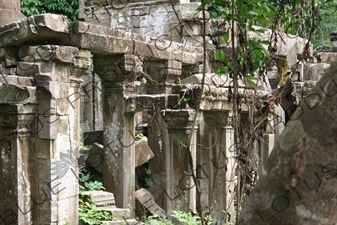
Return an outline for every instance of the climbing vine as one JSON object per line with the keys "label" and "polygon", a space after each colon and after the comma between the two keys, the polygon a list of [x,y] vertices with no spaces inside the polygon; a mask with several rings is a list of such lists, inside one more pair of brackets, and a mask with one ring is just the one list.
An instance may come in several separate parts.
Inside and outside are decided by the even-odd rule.
{"label": "climbing vine", "polygon": [[[311,0],[203,0],[198,10],[203,12],[208,11],[212,19],[220,19],[228,22],[228,28],[224,34],[216,39],[217,50],[213,56],[219,64],[216,73],[220,76],[227,73],[231,79],[231,87],[233,107],[232,125],[234,129],[234,147],[236,151],[237,168],[236,173],[237,177],[236,196],[238,212],[243,201],[243,196],[250,193],[258,176],[258,171],[253,161],[254,142],[259,139],[265,124],[261,122],[271,115],[275,115],[269,102],[256,96],[247,101],[246,97],[239,96],[239,83],[243,82],[245,86],[244,91],[256,89],[258,80],[266,80],[267,69],[277,64],[277,43],[284,41],[280,34],[289,34],[291,38],[301,37],[306,38],[307,42],[303,49],[302,56],[291,72],[295,71],[300,61],[310,61],[312,57],[311,46],[310,42],[314,39],[319,22],[324,17],[333,15],[337,8],[337,2],[326,0],[321,1]],[[281,70],[280,80],[285,79],[284,83],[280,82],[279,93],[284,92],[291,82],[291,77],[284,78]],[[248,109],[248,116],[243,120],[240,113],[244,104]],[[229,56],[222,50],[224,46],[232,48],[232,52]],[[265,31],[262,27],[271,29],[271,36],[264,37]],[[253,115],[259,110],[263,110],[263,119]]]}

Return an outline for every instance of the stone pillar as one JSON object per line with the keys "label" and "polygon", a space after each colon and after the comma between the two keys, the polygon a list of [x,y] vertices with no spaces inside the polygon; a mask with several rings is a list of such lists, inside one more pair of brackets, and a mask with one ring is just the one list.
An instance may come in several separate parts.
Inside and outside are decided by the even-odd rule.
{"label": "stone pillar", "polygon": [[210,159],[210,152],[209,154],[211,144],[209,138],[210,129],[208,125],[204,120],[203,113],[201,118],[197,135],[198,140],[197,150],[197,156],[196,175],[197,175],[201,193],[200,194],[200,199],[197,199],[197,207],[200,211],[202,210],[204,215],[209,212],[209,178],[210,168],[212,165]]}
{"label": "stone pillar", "polygon": [[167,130],[165,121],[161,115],[161,108],[156,108],[152,111],[148,111],[149,118],[148,119],[148,143],[155,156],[149,160],[149,167],[151,171],[152,177],[153,183],[154,181],[153,187],[150,187],[149,190],[154,197],[157,204],[163,208],[166,211],[171,208],[171,201],[169,200],[167,191],[169,187],[170,179],[168,175],[170,170],[170,163],[169,159],[171,158],[169,135]]}
{"label": "stone pillar", "polygon": [[[34,144],[33,143],[33,136],[26,127],[26,124],[29,124],[34,121],[36,110],[36,106],[33,104],[28,105],[16,104],[2,104],[5,102],[1,100],[0,109],[0,169],[0,177],[1,181],[0,190],[0,224],[32,224],[32,219],[31,208],[34,208],[34,204],[31,199],[31,181],[33,181],[32,177],[36,173],[36,169],[32,163],[35,162],[30,157]],[[21,94],[12,92],[11,94]]]}
{"label": "stone pillar", "polygon": [[35,169],[35,173],[32,179],[31,188],[31,197],[33,204],[31,208],[34,224],[51,224],[55,223],[62,224],[68,222],[71,224],[78,224],[78,196],[79,192],[78,183],[78,170],[76,158],[78,158],[79,138],[80,126],[79,122],[80,108],[80,95],[79,90],[81,82],[80,76],[87,69],[90,62],[90,52],[72,47],[47,45],[42,46],[22,47],[19,51],[19,56],[22,61],[18,64],[17,71],[19,76],[32,76],[37,89],[36,93],[37,103],[37,116],[33,123],[27,124],[27,127],[35,137],[35,149],[30,151],[30,158],[34,161],[32,165]]}
{"label": "stone pillar", "polygon": [[0,26],[2,26],[25,18],[25,16],[21,13],[21,9],[20,0],[0,0]]}
{"label": "stone pillar", "polygon": [[209,212],[213,220],[213,224],[221,224],[226,223],[227,213],[234,213],[234,192],[235,170],[235,165],[233,143],[234,143],[233,136],[233,129],[230,124],[229,119],[229,111],[204,111],[204,118],[206,122],[210,127],[209,138],[209,145],[210,149],[209,154],[210,163],[209,170]]}
{"label": "stone pillar", "polygon": [[[191,175],[193,169],[195,174],[196,164],[196,133],[199,122],[199,118],[198,116],[193,130],[192,127],[195,111],[192,109],[184,109],[180,110],[165,111],[164,117],[166,122],[170,138],[170,156],[169,162],[170,168],[168,176],[169,178],[169,189],[167,190],[169,201],[171,201],[171,208],[167,209],[169,214],[173,209],[177,210],[181,210],[188,213],[189,211],[196,212],[196,188],[194,184],[193,178]],[[192,137],[192,143],[189,147],[189,138]]]}
{"label": "stone pillar", "polygon": [[128,99],[134,90],[135,81],[137,74],[141,69],[141,62],[136,56],[128,54],[122,54],[124,55],[94,56],[94,72],[98,74],[102,80],[104,100],[103,113],[104,124],[103,133],[104,150],[103,175],[104,184],[107,191],[112,192],[116,197],[116,206],[121,208],[129,206],[135,210],[135,201],[134,197],[135,185],[135,134],[134,115],[136,106],[128,103]]}
{"label": "stone pillar", "polygon": [[172,98],[170,96],[172,92],[172,87],[179,76],[181,75],[182,63],[174,60],[158,60],[152,61],[147,62],[146,70],[153,80],[154,81],[148,79],[147,88],[149,94],[162,94],[165,99],[165,105],[160,106],[160,105],[153,104],[153,110],[148,111],[149,118],[148,119],[148,143],[155,156],[149,161],[149,167],[152,173],[152,177],[154,184],[154,187],[148,189],[155,198],[157,204],[161,206],[164,210],[168,211],[172,210],[171,196],[168,192],[171,181],[169,176],[171,168],[171,164],[169,160],[171,157],[170,145],[169,140],[169,136],[164,118],[161,115],[162,108],[171,108],[176,105],[176,101],[171,102]]}

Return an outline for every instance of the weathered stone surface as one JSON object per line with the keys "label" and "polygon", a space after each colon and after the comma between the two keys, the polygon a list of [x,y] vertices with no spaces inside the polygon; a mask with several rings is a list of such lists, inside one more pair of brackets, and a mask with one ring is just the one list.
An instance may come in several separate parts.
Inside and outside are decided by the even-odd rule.
{"label": "weathered stone surface", "polygon": [[[180,11],[179,16],[180,16],[182,21],[192,21],[201,20],[203,19],[203,15],[202,11],[198,11],[197,9],[200,5],[202,3],[196,2],[192,2],[190,3],[181,3],[180,6]],[[205,14],[205,18],[207,21],[210,17],[209,12],[206,11]]]}
{"label": "weathered stone surface", "polygon": [[135,149],[135,167],[140,166],[145,163],[149,161],[150,159],[154,157],[154,155],[152,151],[148,145],[146,140],[141,140],[134,143],[136,144]]}
{"label": "weathered stone surface", "polygon": [[[230,80],[229,75],[225,74],[227,75],[218,76],[217,74],[213,73],[208,73],[206,74],[205,75],[205,86],[209,86],[210,85],[218,87],[225,87],[230,85]],[[201,86],[202,82],[203,74],[195,74],[193,75],[188,77],[182,80],[182,84],[184,84],[188,87],[199,86]],[[207,87],[206,87],[206,88],[210,89]]]}
{"label": "weathered stone surface", "polygon": [[0,8],[0,26],[3,26],[25,18],[25,17],[19,10],[7,9]]}
{"label": "weathered stone surface", "polygon": [[94,143],[89,151],[89,154],[87,160],[87,164],[101,174],[103,174],[103,170],[104,152],[104,146],[98,143]]}
{"label": "weathered stone surface", "polygon": [[136,203],[136,213],[140,216],[145,216],[149,214],[149,213],[153,215],[164,215],[166,214],[164,210],[156,204],[154,198],[150,192],[145,189],[141,188],[135,192],[135,196],[138,201]]}
{"label": "weathered stone surface", "polygon": [[97,208],[100,207],[106,207],[108,206],[112,208],[115,208],[115,199],[113,194],[109,192],[103,191],[85,191],[81,193],[91,199],[91,201]]}
{"label": "weathered stone surface", "polygon": [[[49,45],[40,45],[38,46],[24,46],[20,48],[18,54],[19,54],[19,58],[23,61],[29,62],[46,61],[46,62],[51,61],[56,61],[64,63],[70,63],[68,64],[74,63],[74,59],[79,53],[79,52],[78,48],[74,47],[67,46]],[[91,59],[90,58],[90,51],[87,57],[87,58]]]}
{"label": "weathered stone surface", "polygon": [[103,131],[101,130],[95,130],[97,131],[92,131],[84,132],[84,145],[92,145],[96,143],[96,142],[100,144],[103,144]]}
{"label": "weathered stone surface", "polygon": [[305,64],[304,69],[305,67],[304,78],[305,80],[309,80],[318,81],[322,77],[323,73],[330,65],[331,64],[323,63],[319,63],[317,64]]}
{"label": "weathered stone surface", "polygon": [[108,207],[98,207],[100,208],[96,208],[101,211],[105,211],[109,213],[115,219],[120,220],[129,219],[130,217],[130,211],[131,210],[122,208]]}
{"label": "weathered stone surface", "polygon": [[337,61],[337,52],[318,52],[316,58],[317,56],[318,62],[332,64],[332,63]]}
{"label": "weathered stone surface", "polygon": [[17,48],[15,47],[11,47],[13,48],[0,48],[0,61],[4,60],[5,64],[4,67],[16,66],[18,61],[18,57],[16,53],[17,53]]}
{"label": "weathered stone surface", "polygon": [[21,87],[16,85],[6,84],[0,84],[0,103],[7,103],[14,104],[19,103],[23,104],[30,103],[35,103],[35,94],[36,88],[34,87]]}
{"label": "weathered stone surface", "polygon": [[59,15],[49,14],[44,14],[42,15],[32,16],[14,23],[8,24],[1,27],[0,28],[1,37],[0,42],[0,47],[5,46],[10,46],[24,44],[44,44],[48,41],[54,41],[58,37],[69,32],[69,26],[68,22],[67,17]]}

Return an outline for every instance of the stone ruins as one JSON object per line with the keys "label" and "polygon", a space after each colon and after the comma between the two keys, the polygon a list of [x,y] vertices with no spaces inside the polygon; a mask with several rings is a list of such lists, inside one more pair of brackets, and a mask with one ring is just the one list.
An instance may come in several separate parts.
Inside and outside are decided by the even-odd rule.
{"label": "stone ruins", "polygon": [[[42,225],[61,224],[78,225],[79,165],[81,160],[96,170],[101,177],[107,192],[88,193],[97,207],[102,207],[121,220],[118,210],[129,219],[139,214],[156,213],[163,215],[175,209],[196,212],[201,208],[212,216],[214,223],[233,217],[236,176],[235,152],[232,148],[233,143],[232,110],[230,79],[227,75],[219,76],[215,74],[217,65],[213,57],[215,50],[210,39],[224,34],[228,26],[223,22],[210,20],[206,12],[207,25],[203,27],[203,14],[196,11],[199,3],[182,0],[174,2],[165,0],[145,1],[132,0],[125,3],[103,0],[80,1],[79,22],[69,22],[65,16],[48,14],[24,18],[20,11],[20,0],[0,0],[0,179],[0,224],[37,224]],[[304,97],[320,78],[322,72],[332,62],[337,60],[337,52],[322,52],[314,56],[312,62],[301,62],[296,70],[297,74],[293,80],[297,89]],[[254,149],[253,160],[266,160],[284,125],[276,118],[271,117]],[[241,112],[243,120],[248,120],[249,102],[256,98],[265,99],[277,85],[277,71],[270,71],[266,82],[259,78],[256,90],[240,88],[239,92],[247,104],[242,104]],[[285,42],[278,43],[278,56],[292,68],[301,56],[307,40],[284,35]],[[143,164],[151,174],[152,185],[147,190],[139,183]],[[88,154],[80,156],[79,146],[83,144],[92,146]],[[198,194],[191,174],[192,169],[196,173],[201,190]],[[206,65],[204,61],[203,35],[207,40]],[[145,134],[148,140],[134,141],[139,132]],[[336,33],[332,33],[331,38],[336,48]],[[205,83],[203,85],[202,74],[204,66],[206,71]],[[202,98],[197,97],[203,86],[205,92]],[[200,108],[196,112],[194,104],[200,100]],[[282,116],[282,107],[276,107],[276,111]],[[227,52],[232,49],[224,46],[222,51]],[[132,208],[130,212],[125,211],[126,206]],[[265,29],[265,37],[271,32]]]}

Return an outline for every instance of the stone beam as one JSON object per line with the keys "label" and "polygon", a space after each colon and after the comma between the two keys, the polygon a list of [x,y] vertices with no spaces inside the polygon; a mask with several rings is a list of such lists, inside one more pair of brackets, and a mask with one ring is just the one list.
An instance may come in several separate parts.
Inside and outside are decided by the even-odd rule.
{"label": "stone beam", "polygon": [[7,46],[29,45],[33,45],[44,44],[47,42],[51,43],[56,42],[56,38],[69,32],[69,24],[66,16],[57,15],[51,14],[44,14],[42,15],[32,16],[0,27],[0,32],[1,36],[0,43],[0,47]]}
{"label": "stone beam", "polygon": [[98,25],[81,22],[69,23],[65,16],[48,14],[29,17],[26,19],[0,27],[0,33],[2,37],[0,40],[0,47],[4,46],[42,44],[48,43],[53,44],[78,47],[82,49],[90,50],[94,55],[109,54],[123,54],[127,53],[135,55],[140,58],[144,58],[148,60],[167,60],[178,61],[185,64],[194,64],[201,63],[203,59],[203,49],[199,47],[190,46],[164,39],[160,37],[154,37],[127,32],[120,30]]}

